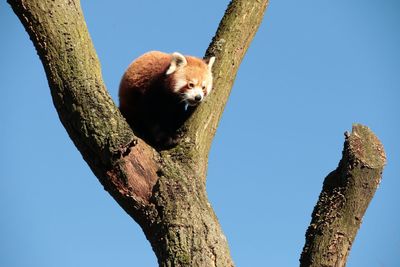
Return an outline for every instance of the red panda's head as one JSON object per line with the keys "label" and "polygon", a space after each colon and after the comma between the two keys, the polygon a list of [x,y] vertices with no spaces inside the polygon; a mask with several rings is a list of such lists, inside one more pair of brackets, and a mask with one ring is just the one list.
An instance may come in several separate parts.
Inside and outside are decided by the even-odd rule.
{"label": "red panda's head", "polygon": [[166,73],[170,82],[170,85],[173,92],[178,94],[182,101],[191,106],[196,105],[203,101],[206,96],[211,92],[212,88],[213,79],[211,70],[216,57],[212,57],[207,60],[203,60],[195,57],[188,56],[184,56],[181,54],[176,52],[171,55],[171,61]]}

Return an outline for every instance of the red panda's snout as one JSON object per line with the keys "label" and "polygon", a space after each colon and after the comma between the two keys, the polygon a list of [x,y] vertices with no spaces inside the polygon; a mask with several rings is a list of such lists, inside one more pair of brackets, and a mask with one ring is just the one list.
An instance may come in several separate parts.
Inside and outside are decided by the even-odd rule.
{"label": "red panda's snout", "polygon": [[200,104],[198,103],[202,102],[205,97],[206,94],[205,89],[202,88],[198,86],[193,86],[193,82],[189,82],[187,88],[184,90],[182,90],[181,95],[182,101],[183,101],[190,106],[194,106]]}

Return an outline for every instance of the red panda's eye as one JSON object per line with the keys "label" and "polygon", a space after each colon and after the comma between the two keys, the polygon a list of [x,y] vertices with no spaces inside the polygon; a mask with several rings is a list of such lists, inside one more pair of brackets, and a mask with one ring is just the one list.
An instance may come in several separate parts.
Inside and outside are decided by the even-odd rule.
{"label": "red panda's eye", "polygon": [[194,83],[193,82],[189,82],[188,85],[189,88],[193,88],[194,87]]}

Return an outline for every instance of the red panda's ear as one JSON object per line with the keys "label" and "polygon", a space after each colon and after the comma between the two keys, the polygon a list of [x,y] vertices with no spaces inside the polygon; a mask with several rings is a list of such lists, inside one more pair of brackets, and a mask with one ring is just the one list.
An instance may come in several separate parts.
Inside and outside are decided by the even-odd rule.
{"label": "red panda's ear", "polygon": [[172,55],[172,57],[170,65],[166,72],[166,75],[172,74],[174,72],[178,69],[186,65],[187,65],[187,61],[185,57],[181,54],[177,52],[174,52]]}
{"label": "red panda's ear", "polygon": [[205,60],[205,62],[208,66],[208,70],[209,68],[210,72],[215,61],[215,57],[213,57],[215,56],[211,57]]}

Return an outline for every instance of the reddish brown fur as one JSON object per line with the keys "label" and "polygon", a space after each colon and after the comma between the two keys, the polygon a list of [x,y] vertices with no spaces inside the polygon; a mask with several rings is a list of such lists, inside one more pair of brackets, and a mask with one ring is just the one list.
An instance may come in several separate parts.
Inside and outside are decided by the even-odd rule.
{"label": "reddish brown fur", "polygon": [[163,76],[167,69],[170,63],[171,59],[171,55],[156,51],[152,51],[145,54],[140,57],[131,63],[126,71],[123,76],[120,85],[119,94],[120,104],[120,108],[125,109],[129,109],[129,95],[132,90],[139,90],[143,92],[149,88],[153,86],[154,82],[158,80]]}
{"label": "reddish brown fur", "polygon": [[162,147],[171,145],[176,138],[176,131],[182,124],[188,115],[185,111],[185,104],[182,100],[180,94],[182,91],[187,90],[187,86],[183,87],[179,92],[174,92],[175,84],[178,79],[185,79],[189,80],[195,78],[200,82],[210,74],[207,64],[201,59],[189,56],[185,56],[187,65],[176,71],[168,75],[166,73],[171,63],[172,55],[156,51],[152,51],[143,55],[132,62],[124,74],[121,81],[119,90],[120,108],[121,112],[134,131],[143,139],[151,143]]}

